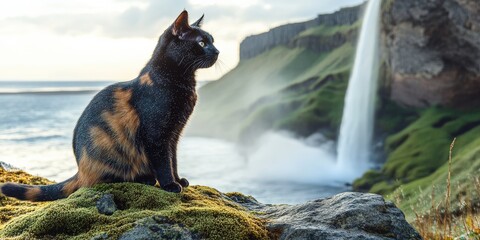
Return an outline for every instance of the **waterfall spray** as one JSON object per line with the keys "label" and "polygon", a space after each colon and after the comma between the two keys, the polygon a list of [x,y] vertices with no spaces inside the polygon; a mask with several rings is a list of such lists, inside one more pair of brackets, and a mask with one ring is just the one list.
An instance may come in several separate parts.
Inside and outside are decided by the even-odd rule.
{"label": "waterfall spray", "polygon": [[369,0],[364,16],[356,51],[354,66],[351,73],[344,106],[337,151],[337,164],[340,169],[350,172],[353,177],[357,177],[369,168],[370,153],[373,131],[375,101],[379,64],[379,36],[381,0]]}

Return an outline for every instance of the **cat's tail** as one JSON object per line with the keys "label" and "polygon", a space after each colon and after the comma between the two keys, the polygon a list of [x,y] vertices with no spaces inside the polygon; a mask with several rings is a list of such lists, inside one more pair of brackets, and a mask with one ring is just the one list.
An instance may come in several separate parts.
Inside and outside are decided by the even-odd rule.
{"label": "cat's tail", "polygon": [[50,185],[30,185],[14,183],[8,183],[0,184],[0,194],[10,197],[16,198],[20,200],[39,201],[51,201],[59,199],[68,197],[72,192],[76,190],[77,175],[76,175],[62,182]]}

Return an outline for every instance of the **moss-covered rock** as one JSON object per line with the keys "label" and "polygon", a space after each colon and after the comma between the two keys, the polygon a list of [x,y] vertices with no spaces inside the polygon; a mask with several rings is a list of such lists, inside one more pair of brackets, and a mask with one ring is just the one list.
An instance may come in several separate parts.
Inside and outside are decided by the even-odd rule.
{"label": "moss-covered rock", "polygon": [[[0,226],[4,224],[12,218],[21,215],[34,211],[39,207],[49,204],[48,203],[30,202],[24,201],[20,201],[0,195]],[[17,170],[13,171],[8,171],[1,167],[4,165],[0,164],[0,182],[16,182],[24,184],[40,185],[45,184],[49,184],[54,183],[46,179],[31,175],[22,171]]]}
{"label": "moss-covered rock", "polygon": [[[12,205],[29,210],[8,215],[11,219],[0,224],[0,239],[119,239],[123,240],[142,239],[174,239],[183,240],[206,239],[247,239],[251,240],[266,239],[392,239],[420,239],[417,233],[405,220],[401,211],[377,194],[344,193],[324,199],[320,199],[297,205],[275,205],[258,203],[253,197],[236,192],[224,194],[212,188],[200,186],[191,186],[179,194],[166,192],[156,187],[134,183],[116,183],[112,184],[100,184],[90,188],[81,188],[67,198],[47,203],[37,203],[23,202],[6,198],[0,207],[1,213]],[[106,196],[114,202],[117,209],[110,215],[99,213],[97,202]],[[32,179],[32,183],[50,183],[47,180],[30,176],[22,172],[2,172],[15,181],[15,173],[23,179]],[[31,183],[27,180],[23,183]]]}
{"label": "moss-covered rock", "polygon": [[[91,188],[82,188],[67,198],[47,203],[38,203],[24,202],[11,199],[2,199],[0,210],[2,222],[0,233],[0,239],[88,239],[95,236],[106,236],[115,239],[132,228],[137,220],[155,216],[162,216],[174,223],[178,223],[203,238],[214,239],[268,239],[268,234],[263,221],[243,207],[231,200],[225,195],[212,188],[200,186],[193,186],[188,188],[181,194],[168,193],[156,187],[133,183],[119,183],[115,184],[101,184]],[[115,203],[119,209],[110,216],[99,213],[96,207],[97,200],[105,194],[113,194]],[[19,174],[23,178],[32,180],[24,180],[24,183],[49,183],[49,181],[29,176],[22,172],[11,173],[5,172],[9,175]],[[15,181],[15,177],[8,180]]]}

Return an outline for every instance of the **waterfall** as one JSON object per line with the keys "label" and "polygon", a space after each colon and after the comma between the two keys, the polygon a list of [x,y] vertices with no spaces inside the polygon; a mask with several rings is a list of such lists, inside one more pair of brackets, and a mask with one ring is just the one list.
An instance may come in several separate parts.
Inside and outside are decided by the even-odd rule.
{"label": "waterfall", "polygon": [[369,0],[364,16],[356,51],[354,66],[351,73],[345,99],[345,103],[343,113],[337,150],[337,164],[339,168],[350,173],[352,178],[359,176],[369,168],[370,153],[373,131],[374,114],[379,62],[379,32],[380,22],[381,0]]}

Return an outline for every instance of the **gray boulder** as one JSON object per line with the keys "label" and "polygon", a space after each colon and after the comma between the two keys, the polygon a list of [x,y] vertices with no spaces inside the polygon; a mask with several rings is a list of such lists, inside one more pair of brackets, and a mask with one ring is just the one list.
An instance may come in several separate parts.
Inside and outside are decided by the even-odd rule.
{"label": "gray boulder", "polygon": [[268,219],[267,229],[275,236],[282,240],[307,239],[336,239],[366,239],[370,240],[389,239],[422,239],[413,227],[408,224],[402,212],[391,202],[385,201],[383,197],[375,194],[357,193],[348,192],[339,194],[332,197],[317,200],[297,205],[267,205],[261,204],[255,201],[248,201],[247,205],[244,201],[239,203],[253,211],[257,212],[261,212],[260,216]]}
{"label": "gray boulder", "polygon": [[166,218],[161,216],[155,216],[146,218],[140,220],[135,223],[135,227],[120,236],[119,240],[154,240],[158,239],[179,240],[191,240],[200,239],[197,235],[193,233],[180,224],[173,223]]}

